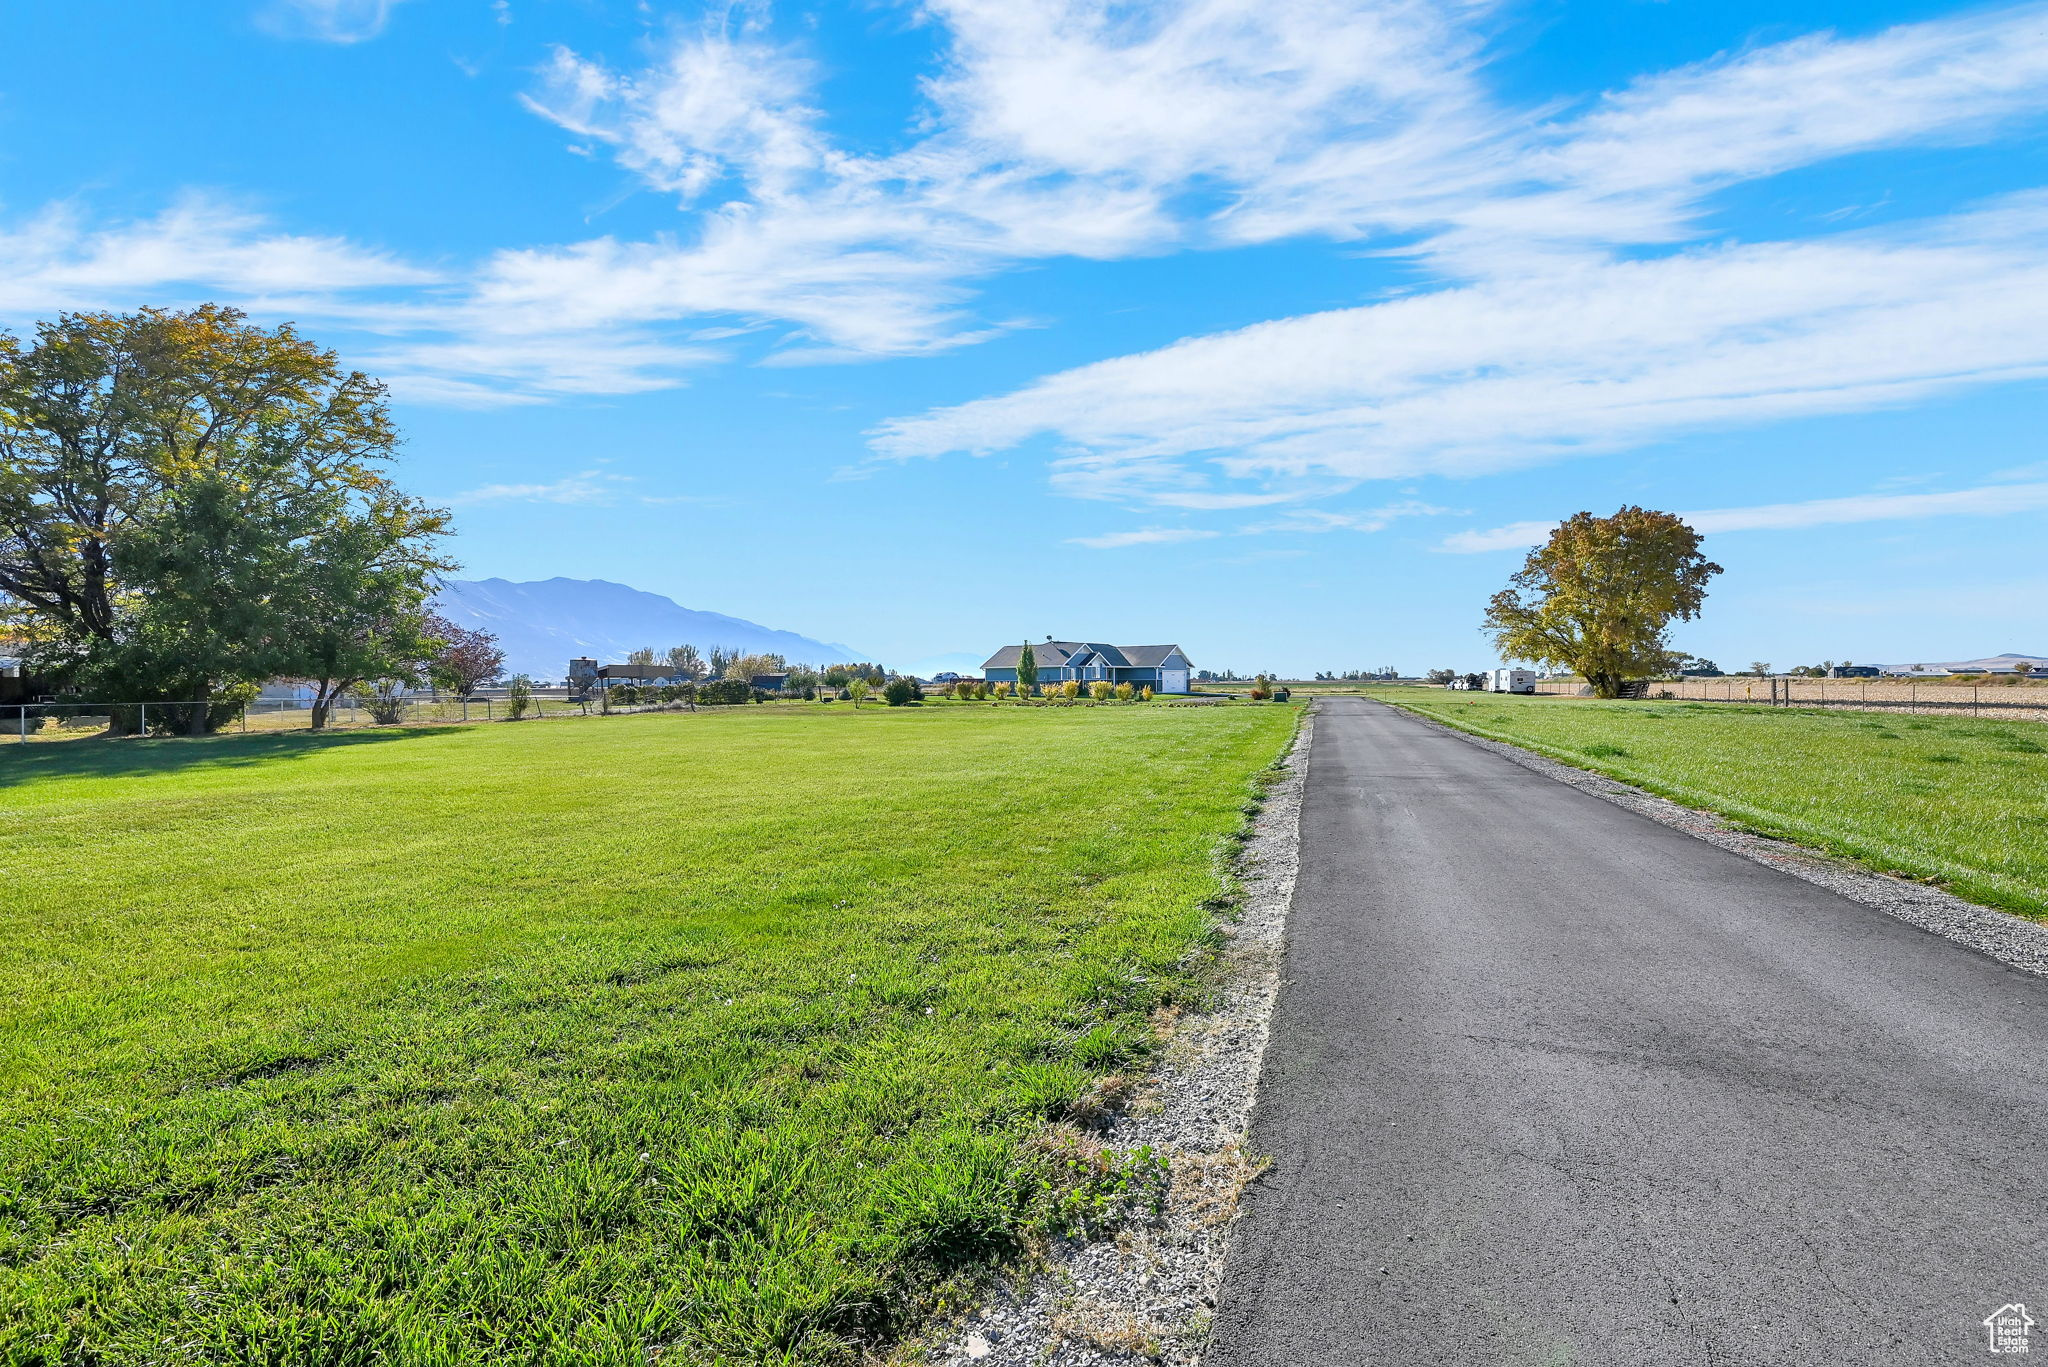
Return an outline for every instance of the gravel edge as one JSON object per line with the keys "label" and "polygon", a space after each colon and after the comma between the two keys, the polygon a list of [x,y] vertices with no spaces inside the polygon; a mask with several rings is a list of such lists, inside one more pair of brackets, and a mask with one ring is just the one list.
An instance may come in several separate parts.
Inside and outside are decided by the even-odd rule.
{"label": "gravel edge", "polygon": [[2048,925],[1966,901],[1940,889],[1876,872],[1842,858],[1820,853],[1793,843],[1740,830],[1712,812],[1689,808],[1620,781],[1557,761],[1535,752],[1458,729],[1425,714],[1402,708],[1403,712],[1440,731],[1491,752],[1552,779],[1621,806],[1701,840],[1792,875],[1982,953],[2020,971],[2048,976]]}
{"label": "gravel edge", "polygon": [[1099,1136],[1104,1144],[1124,1151],[1146,1145],[1167,1159],[1171,1176],[1161,1211],[1125,1221],[1111,1239],[1061,1241],[1032,1266],[998,1278],[975,1308],[933,1335],[921,1361],[946,1367],[986,1364],[1003,1367],[1193,1367],[1205,1346],[1231,1233],[1243,1192],[1263,1165],[1245,1150],[1246,1134],[1279,986],[1284,937],[1298,865],[1299,819],[1317,708],[1311,703],[1283,760],[1284,774],[1268,787],[1232,868],[1240,894],[1237,917],[1219,926],[1224,935],[1216,1010],[1175,1021],[1161,1063],[1130,1108]]}

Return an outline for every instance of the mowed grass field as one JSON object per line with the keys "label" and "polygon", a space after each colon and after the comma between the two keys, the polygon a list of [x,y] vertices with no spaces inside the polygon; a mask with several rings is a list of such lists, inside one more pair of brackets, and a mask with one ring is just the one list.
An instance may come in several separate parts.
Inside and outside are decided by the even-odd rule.
{"label": "mowed grass field", "polygon": [[1373,689],[1370,694],[1483,736],[1515,744],[1733,818],[1750,829],[1857,859],[1880,870],[1934,881],[1973,901],[2048,920],[2048,728],[2033,722],[1791,709],[1694,702],[1605,702],[1455,692],[1411,687]]}
{"label": "mowed grass field", "polygon": [[0,1344],[9,1363],[803,1363],[845,1361],[905,1330],[947,1277],[1056,1222],[1054,1167],[1025,1141],[1152,1047],[1151,1013],[1200,991],[1225,847],[1292,730],[1296,708],[772,709],[414,731],[28,746],[0,760]]}

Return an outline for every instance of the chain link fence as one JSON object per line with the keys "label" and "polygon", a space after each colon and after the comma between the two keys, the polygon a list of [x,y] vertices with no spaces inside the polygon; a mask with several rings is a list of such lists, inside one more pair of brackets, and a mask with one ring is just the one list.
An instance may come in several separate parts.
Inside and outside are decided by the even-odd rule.
{"label": "chain link fence", "polygon": [[[603,694],[571,695],[561,690],[537,690],[520,709],[504,694],[459,696],[434,694],[414,695],[389,701],[344,695],[329,708],[322,731],[340,731],[395,726],[428,726],[699,710],[699,704],[683,700],[616,703]],[[51,699],[34,702],[0,704],[0,742],[63,740],[113,733],[139,736],[187,734],[193,709],[211,705],[194,700],[107,701]],[[310,698],[257,698],[212,733],[253,734],[313,731],[316,711]]]}

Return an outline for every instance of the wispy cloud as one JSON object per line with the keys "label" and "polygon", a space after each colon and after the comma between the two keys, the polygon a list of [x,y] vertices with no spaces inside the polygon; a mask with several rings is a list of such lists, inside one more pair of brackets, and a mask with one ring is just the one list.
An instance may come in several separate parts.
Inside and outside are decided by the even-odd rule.
{"label": "wispy cloud", "polygon": [[11,229],[0,229],[0,314],[37,315],[125,300],[138,291],[180,285],[224,290],[243,297],[328,296],[383,287],[432,285],[441,277],[386,253],[338,239],[277,232],[260,216],[202,196],[188,195],[155,217],[117,225],[91,227],[80,206],[54,203]]}
{"label": "wispy cloud", "polygon": [[1083,537],[1069,538],[1069,543],[1097,549],[1111,549],[1154,544],[1166,544],[1213,538],[1222,534],[1213,530],[1178,528],[1147,528],[1136,530]]}
{"label": "wispy cloud", "polygon": [[266,31],[280,37],[350,44],[377,37],[384,30],[392,11],[402,0],[268,0],[256,12],[258,24]]}
{"label": "wispy cloud", "polygon": [[582,471],[553,482],[486,485],[454,496],[451,501],[458,504],[471,504],[493,502],[520,502],[577,505],[609,505],[617,502],[622,494],[621,486],[633,483],[633,477],[593,469]]}
{"label": "wispy cloud", "polygon": [[[1873,494],[1746,507],[1708,510],[1678,514],[1696,530],[1705,533],[1763,530],[1798,530],[1821,526],[1949,516],[1992,516],[2048,510],[2048,482],[2003,484],[1941,493],[1890,495]],[[1446,538],[1439,548],[1456,554],[1525,548],[1543,543],[1558,524],[1554,521],[1523,521],[1492,529],[1456,533]]]}
{"label": "wispy cloud", "polygon": [[[1064,374],[1005,397],[898,419],[876,443],[892,456],[997,448],[1049,431],[1069,442],[1054,479],[1070,493],[1141,492],[1153,504],[1197,510],[1309,501],[1389,469],[1481,469],[1767,411],[1766,385],[1741,371],[1791,354],[1807,377],[1787,411],[1816,411],[1838,338],[1845,405],[1998,375],[2035,351],[2026,326],[1996,319],[1977,330],[1961,381],[1934,376],[1941,339],[1907,332],[1900,364],[1874,362],[1871,327],[1914,325],[1933,288],[1955,287],[1957,311],[2037,285],[2018,263],[2039,240],[2038,212],[2008,251],[1971,243],[1841,241],[1838,252],[1727,246],[1651,262],[1622,257],[1698,239],[1709,197],[1730,185],[1867,149],[1981,141],[2048,111],[2048,4],[2039,1],[1849,38],[1817,34],[1646,77],[1577,107],[1521,108],[1490,88],[1486,38],[1497,0],[920,0],[938,51],[915,118],[888,152],[865,152],[835,135],[824,65],[735,5],[667,31],[634,66],[563,49],[536,78],[527,106],[679,208],[674,235],[523,245],[457,266],[412,267],[374,249],[181,211],[115,230],[42,216],[0,238],[0,311],[30,315],[74,300],[132,306],[178,286],[390,338],[371,354],[412,397],[457,404],[525,402],[662,387],[725,357],[706,330],[757,329],[772,364],[922,355],[996,336],[1022,320],[984,315],[974,291],[992,273],[1055,257],[1109,260],[1313,236],[1355,241],[1414,259],[1425,291],[1413,299],[1297,319]],[[276,32],[347,43],[380,33],[398,0],[270,0],[256,12]],[[1897,266],[1920,274],[1860,298],[1838,271]],[[1209,367],[1191,405],[1161,367]],[[1534,354],[1561,315],[1566,346],[1549,362]],[[1223,369],[1270,340],[1276,363]],[[1591,399],[1585,424],[1543,410]],[[1418,338],[1433,370],[1391,355]],[[1767,305],[1773,271],[1790,285],[1784,308]],[[1651,355],[1632,369],[1624,352],[1646,335]],[[1610,356],[1591,336],[1606,324],[1620,341]],[[1688,377],[1682,352],[1707,347]]]}
{"label": "wispy cloud", "polygon": [[1319,533],[1343,530],[1371,533],[1382,531],[1403,518],[1455,515],[1459,510],[1441,507],[1417,500],[1405,500],[1368,510],[1347,512],[1325,509],[1298,509],[1267,522],[1253,524],[1242,529],[1243,534],[1288,533]]}
{"label": "wispy cloud", "polygon": [[1881,407],[1967,386],[2048,374],[2048,268],[2038,247],[2048,227],[2048,197],[2026,196],[1954,220],[1794,243],[1735,245],[1650,260],[1579,262],[1378,304],[1268,323],[1062,372],[1013,393],[885,423],[872,437],[877,453],[897,458],[1003,450],[1049,433],[1071,450],[1054,464],[1054,481],[1077,493],[1138,498],[1191,481],[1263,494],[1277,481],[1351,482],[1431,474],[1472,475],[1635,443],[1702,426]]}

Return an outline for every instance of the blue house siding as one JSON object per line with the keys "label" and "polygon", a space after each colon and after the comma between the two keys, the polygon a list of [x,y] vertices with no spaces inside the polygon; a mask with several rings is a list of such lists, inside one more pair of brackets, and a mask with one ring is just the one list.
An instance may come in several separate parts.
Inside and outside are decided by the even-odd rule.
{"label": "blue house siding", "polygon": [[[1039,684],[1061,683],[1072,679],[1086,684],[1101,679],[1113,684],[1129,682],[1136,687],[1152,687],[1156,689],[1160,686],[1162,671],[1155,667],[1108,666],[1101,674],[1085,669],[1078,670],[1066,667],[1041,667],[1036,674]],[[1016,684],[1017,670],[997,667],[984,669],[983,676],[988,683],[1004,682]]]}
{"label": "blue house siding", "polygon": [[[1098,681],[1163,691],[1185,691],[1192,671],[1184,651],[1174,645],[1120,646],[1097,643],[1054,641],[1049,639],[1041,645],[1033,643],[1038,662],[1037,680],[1040,685],[1058,685],[1070,681],[1088,685]],[[983,664],[983,677],[991,683],[1016,683],[1020,646],[1004,646]]]}

